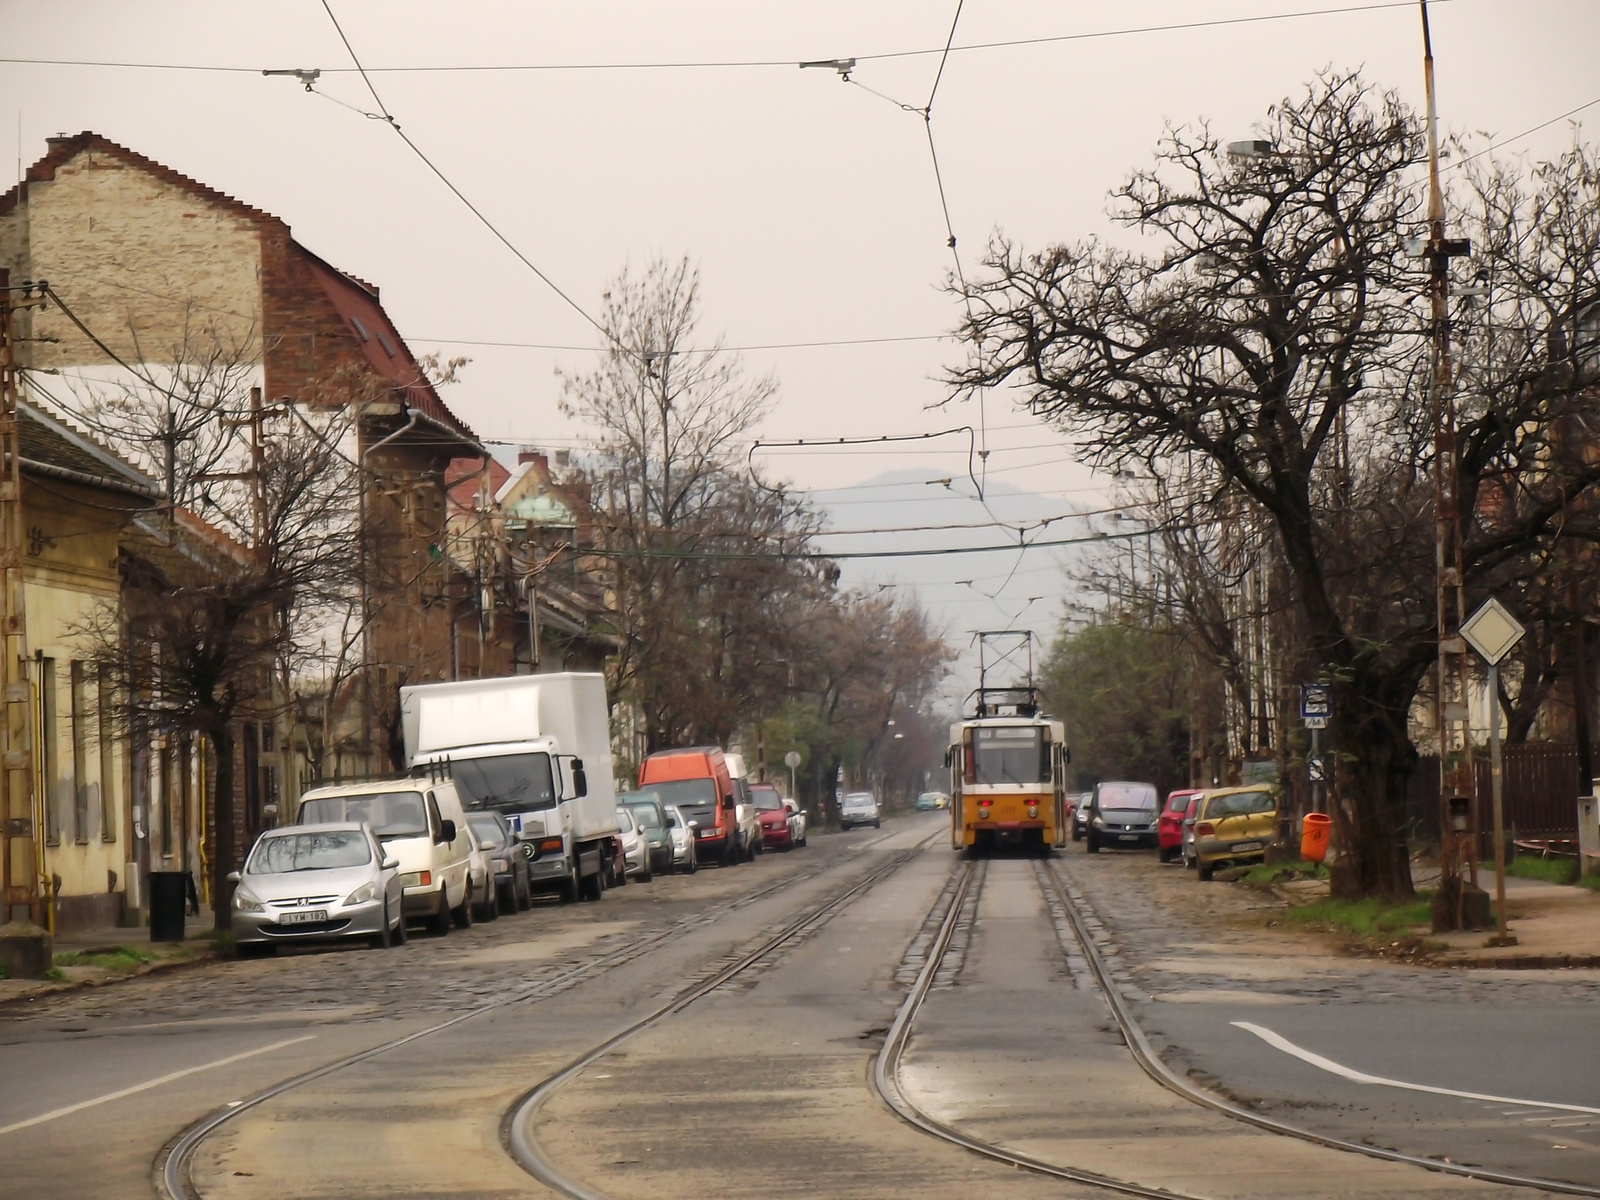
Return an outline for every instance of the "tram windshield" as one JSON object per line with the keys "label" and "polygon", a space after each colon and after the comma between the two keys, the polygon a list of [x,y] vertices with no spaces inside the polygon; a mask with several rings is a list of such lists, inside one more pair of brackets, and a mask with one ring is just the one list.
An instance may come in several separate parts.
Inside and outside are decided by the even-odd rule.
{"label": "tram windshield", "polygon": [[998,727],[980,727],[974,730],[975,782],[981,785],[1033,784],[1050,781],[1050,762],[1040,726]]}

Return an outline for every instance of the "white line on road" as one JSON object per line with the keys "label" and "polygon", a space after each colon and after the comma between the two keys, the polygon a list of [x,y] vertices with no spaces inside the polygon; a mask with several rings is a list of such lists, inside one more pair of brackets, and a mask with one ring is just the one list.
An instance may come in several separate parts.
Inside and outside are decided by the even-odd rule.
{"label": "white line on road", "polygon": [[1275,1048],[1330,1073],[1358,1083],[1379,1085],[1439,1095],[1452,1096],[1495,1103],[1509,1103],[1541,1109],[1600,1115],[1600,1108],[1579,1105],[1521,1099],[1452,1089],[1380,1077],[1355,1070],[1299,1047],[1271,1030],[1249,1022],[1235,1021],[1231,1024],[1255,1035]]}
{"label": "white line on road", "polygon": [[233,1063],[315,1038],[316,1035],[303,1035],[171,1073],[91,1099],[56,1109],[22,1121],[0,1127],[0,1135],[31,1127],[89,1108],[157,1087],[187,1076]]}

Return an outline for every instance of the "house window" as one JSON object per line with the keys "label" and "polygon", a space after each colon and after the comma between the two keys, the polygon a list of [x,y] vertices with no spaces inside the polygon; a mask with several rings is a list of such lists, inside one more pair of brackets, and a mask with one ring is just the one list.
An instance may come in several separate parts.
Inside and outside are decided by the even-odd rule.
{"label": "house window", "polygon": [[69,702],[71,753],[74,840],[79,843],[88,842],[90,817],[90,797],[87,764],[87,738],[83,663],[74,659],[69,666]]}
{"label": "house window", "polygon": [[97,678],[97,727],[100,773],[101,837],[104,842],[116,842],[118,824],[114,797],[116,776],[114,750],[115,740],[113,684],[103,668]]}
{"label": "house window", "polygon": [[40,657],[37,661],[39,665],[39,730],[36,767],[39,784],[45,795],[46,835],[48,845],[59,845],[61,840],[62,814],[57,801],[56,774],[57,759],[56,732],[55,659]]}
{"label": "house window", "polygon": [[358,334],[363,342],[372,340],[368,331],[358,317],[351,315],[349,319],[351,324]]}
{"label": "house window", "polygon": [[1600,302],[1591,305],[1579,314],[1576,322],[1574,355],[1579,371],[1586,375],[1600,374]]}
{"label": "house window", "polygon": [[384,331],[380,329],[376,335],[380,345],[388,356],[392,358],[397,353],[394,346]]}

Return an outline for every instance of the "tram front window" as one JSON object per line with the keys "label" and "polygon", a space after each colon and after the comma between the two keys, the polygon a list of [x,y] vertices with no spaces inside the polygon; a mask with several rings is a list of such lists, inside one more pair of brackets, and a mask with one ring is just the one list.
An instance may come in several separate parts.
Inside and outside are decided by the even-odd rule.
{"label": "tram front window", "polygon": [[980,727],[975,730],[975,783],[982,785],[1006,785],[1046,783],[1050,781],[1049,759],[1042,740],[1042,730],[1038,727]]}

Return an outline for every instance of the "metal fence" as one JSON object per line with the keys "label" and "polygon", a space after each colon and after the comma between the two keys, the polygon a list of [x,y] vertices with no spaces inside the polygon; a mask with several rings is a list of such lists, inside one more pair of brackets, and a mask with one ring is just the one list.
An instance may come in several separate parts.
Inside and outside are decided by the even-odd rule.
{"label": "metal fence", "polygon": [[[1587,790],[1587,781],[1580,780],[1576,746],[1550,743],[1528,743],[1503,746],[1503,804],[1506,833],[1521,839],[1571,839],[1577,836],[1577,796]],[[1437,757],[1421,757],[1408,785],[1406,820],[1413,841],[1437,843],[1439,836],[1439,765]],[[1485,757],[1476,762],[1477,823],[1484,857],[1492,854],[1493,819],[1490,764]]]}

